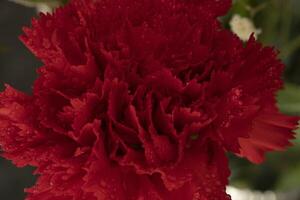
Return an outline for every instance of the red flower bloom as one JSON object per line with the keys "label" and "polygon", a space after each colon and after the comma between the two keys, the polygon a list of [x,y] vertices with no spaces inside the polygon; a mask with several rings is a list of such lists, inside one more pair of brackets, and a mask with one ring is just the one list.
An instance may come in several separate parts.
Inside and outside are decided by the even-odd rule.
{"label": "red flower bloom", "polygon": [[11,160],[18,166],[32,165],[37,168],[36,173],[40,175],[36,185],[28,191],[27,200],[151,200],[162,199],[225,200],[231,198],[224,192],[229,172],[225,151],[231,151],[254,162],[261,162],[266,151],[283,150],[293,137],[292,131],[298,119],[280,114],[275,106],[274,93],[282,86],[281,75],[284,66],[276,57],[276,52],[270,48],[264,48],[251,37],[245,48],[242,42],[230,32],[222,28],[216,18],[226,13],[231,4],[231,0],[98,0],[74,0],[67,6],[59,9],[52,15],[41,15],[40,19],[33,20],[31,29],[25,28],[25,34],[21,38],[25,44],[45,65],[38,70],[39,77],[34,84],[33,95],[28,96],[8,86],[0,97],[0,142],[4,157]]}

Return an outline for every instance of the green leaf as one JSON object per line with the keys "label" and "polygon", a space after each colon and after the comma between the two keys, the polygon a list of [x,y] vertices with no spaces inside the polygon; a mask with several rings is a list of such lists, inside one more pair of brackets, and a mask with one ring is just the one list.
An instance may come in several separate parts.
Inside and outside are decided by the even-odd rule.
{"label": "green leaf", "polygon": [[288,169],[288,173],[286,173],[282,176],[281,177],[278,182],[277,187],[278,190],[285,190],[298,189],[298,187],[300,184],[300,164],[297,165],[292,167]]}
{"label": "green leaf", "polygon": [[285,113],[299,115],[300,113],[300,87],[289,83],[287,83],[284,88],[284,89],[279,92],[277,96],[278,104],[279,107],[281,111]]}

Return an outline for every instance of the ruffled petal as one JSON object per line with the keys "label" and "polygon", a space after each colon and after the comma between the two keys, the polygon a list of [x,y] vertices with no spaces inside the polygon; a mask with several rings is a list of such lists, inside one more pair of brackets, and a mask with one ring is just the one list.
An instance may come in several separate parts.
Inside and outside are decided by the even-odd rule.
{"label": "ruffled petal", "polygon": [[294,139],[295,135],[296,134],[291,131],[296,128],[300,119],[299,117],[292,117],[284,115],[278,112],[275,108],[269,107],[262,111],[254,120],[252,129],[249,134],[249,138],[240,138],[239,141],[241,148],[240,155],[246,158],[255,163],[260,163],[264,161],[264,156],[266,152],[273,151],[284,151],[287,147],[292,145],[290,140]]}

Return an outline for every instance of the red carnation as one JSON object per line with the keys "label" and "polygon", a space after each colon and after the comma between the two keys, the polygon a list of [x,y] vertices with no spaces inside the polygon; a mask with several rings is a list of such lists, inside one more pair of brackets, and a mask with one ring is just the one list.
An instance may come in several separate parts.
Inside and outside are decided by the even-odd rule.
{"label": "red carnation", "polygon": [[26,95],[8,86],[0,97],[0,142],[4,157],[11,160],[19,167],[27,165],[36,166],[39,177],[35,186],[28,190],[27,200],[183,200],[226,200],[231,198],[225,193],[229,171],[225,151],[231,151],[254,162],[262,162],[265,151],[282,150],[289,145],[297,119],[280,114],[275,104],[274,94],[282,85],[281,77],[283,65],[276,57],[276,52],[271,48],[263,48],[252,36],[246,46],[234,35],[220,26],[217,17],[226,13],[231,4],[230,0],[80,0],[73,0],[68,6],[59,9],[52,15],[43,15],[37,20],[32,20],[32,29],[24,28],[25,34],[21,38],[24,43],[45,65],[38,70],[39,77],[34,84],[32,95]]}

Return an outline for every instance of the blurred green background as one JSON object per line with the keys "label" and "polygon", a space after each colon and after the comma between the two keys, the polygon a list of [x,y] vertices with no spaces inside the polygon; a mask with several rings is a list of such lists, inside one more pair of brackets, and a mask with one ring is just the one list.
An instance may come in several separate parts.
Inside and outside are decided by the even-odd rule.
{"label": "blurred green background", "polygon": [[[285,84],[285,88],[277,94],[278,104],[282,112],[292,115],[300,115],[300,0],[235,0],[233,7],[226,17],[221,19],[225,27],[229,29],[232,16],[237,14],[243,17],[250,19],[261,32],[258,36],[258,40],[264,44],[274,46],[280,50],[280,57],[286,65],[286,70],[284,76]],[[37,9],[41,11],[50,10],[54,7],[66,3],[66,0],[14,0],[14,3],[7,0],[0,0],[0,89],[3,90],[3,83],[8,83],[21,90],[30,93],[33,80],[36,78],[35,69],[42,64],[19,42],[18,37],[22,32],[22,27],[30,24],[30,18],[37,15]],[[290,148],[285,152],[269,153],[265,163],[260,165],[254,165],[245,160],[229,155],[232,172],[230,184],[239,188],[246,188],[254,190],[266,191],[271,190],[278,192],[292,193],[297,195],[285,200],[300,200],[300,131],[298,130],[297,137],[294,141],[294,146]],[[24,195],[23,188],[31,186],[34,182],[35,178],[30,173],[34,170],[29,167],[21,169],[17,169],[8,161],[0,159],[0,200],[20,200],[24,199]]]}

